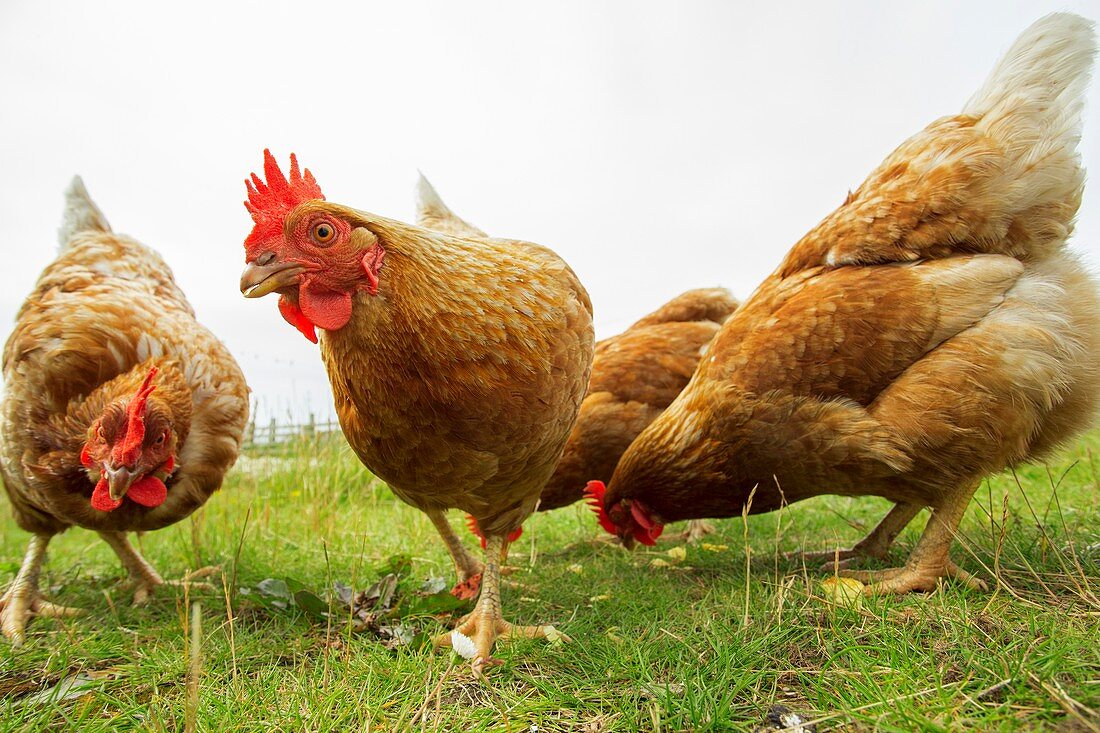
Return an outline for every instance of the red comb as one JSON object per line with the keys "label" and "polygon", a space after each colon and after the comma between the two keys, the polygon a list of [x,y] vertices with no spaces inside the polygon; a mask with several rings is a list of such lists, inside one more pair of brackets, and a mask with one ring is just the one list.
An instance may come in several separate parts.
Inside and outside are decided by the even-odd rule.
{"label": "red comb", "polygon": [[131,400],[126,410],[127,418],[127,428],[121,444],[115,447],[112,453],[112,460],[121,465],[130,466],[136,462],[140,454],[140,449],[145,437],[145,410],[148,397],[155,388],[152,382],[158,371],[154,365],[149,371],[137,393]]}
{"label": "red comb", "polygon": [[612,534],[617,535],[618,533],[616,526],[607,513],[604,504],[604,498],[606,490],[605,484],[602,481],[594,480],[588,483],[584,491],[584,495],[590,507],[597,516],[598,521],[603,529]]}
{"label": "red comb", "polygon": [[[481,531],[477,521],[474,515],[466,514],[466,523],[469,530],[480,539],[481,549],[487,549],[487,542],[485,537]],[[508,535],[507,542],[510,543],[518,539],[522,534],[523,530],[522,525]]]}
{"label": "red comb", "polygon": [[289,180],[282,172],[269,149],[264,149],[264,172],[266,182],[254,173],[246,183],[248,198],[244,205],[252,216],[255,226],[245,241],[246,254],[249,260],[260,253],[251,251],[265,242],[281,235],[285,218],[290,211],[303,202],[313,200],[324,200],[324,196],[310,171],[300,172],[296,156],[292,153],[290,157],[290,173]]}

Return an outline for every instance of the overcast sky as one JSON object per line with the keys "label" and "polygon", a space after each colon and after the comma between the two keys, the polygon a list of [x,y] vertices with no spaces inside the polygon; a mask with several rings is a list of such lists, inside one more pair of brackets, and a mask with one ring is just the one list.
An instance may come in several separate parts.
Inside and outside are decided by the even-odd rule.
{"label": "overcast sky", "polygon": [[[38,273],[54,257],[62,190],[77,172],[117,230],[131,234],[163,253],[202,321],[227,343],[246,371],[262,418],[331,414],[331,395],[317,349],[280,318],[274,297],[245,301],[237,289],[250,219],[242,206],[246,174],[261,167],[263,147],[270,147],[284,165],[291,150],[313,171],[329,200],[410,221],[417,168],[425,172],[454,211],[493,234],[530,240],[552,247],[576,269],[595,302],[598,337],[609,335],[688,287],[723,285],[743,298],[771,271],[785,252],[901,141],[937,117],[958,111],[1019,32],[1048,11],[1069,10],[1100,19],[1100,2],[783,2],[324,3],[106,3],[1,1],[0,22],[0,319],[5,334]],[[1100,270],[1100,188],[1087,188],[1074,245]],[[1087,168],[1100,172],[1096,83],[1090,89],[1083,154]]]}

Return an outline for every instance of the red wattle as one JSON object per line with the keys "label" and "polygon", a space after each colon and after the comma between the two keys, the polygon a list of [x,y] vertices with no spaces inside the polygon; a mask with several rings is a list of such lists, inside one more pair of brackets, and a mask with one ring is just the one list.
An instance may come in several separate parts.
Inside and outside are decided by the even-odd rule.
{"label": "red wattle", "polygon": [[315,326],[329,331],[338,330],[347,324],[352,314],[352,297],[350,293],[334,291],[314,283],[309,277],[304,277],[299,288],[299,305],[306,318]]}
{"label": "red wattle", "polygon": [[146,475],[132,484],[126,494],[128,498],[145,507],[157,507],[167,499],[167,490],[165,484],[159,479],[151,475]]}
{"label": "red wattle", "polygon": [[318,341],[314,326],[305,315],[299,306],[284,295],[279,298],[278,305],[280,312],[284,319],[298,330],[310,341],[316,344]]}
{"label": "red wattle", "polygon": [[633,532],[635,539],[643,545],[654,545],[656,539],[663,533],[663,525],[653,520],[648,513],[648,509],[640,502],[635,500],[631,502],[631,515],[635,525]]}
{"label": "red wattle", "polygon": [[95,509],[106,512],[112,511],[121,505],[122,500],[114,500],[110,498],[108,483],[105,478],[101,478],[94,489],[91,499],[91,506]]}
{"label": "red wattle", "polygon": [[594,480],[587,483],[584,494],[590,507],[597,516],[598,521],[602,528],[609,533],[614,535],[618,534],[617,527],[608,514],[604,505],[604,499],[606,488],[602,481]]}

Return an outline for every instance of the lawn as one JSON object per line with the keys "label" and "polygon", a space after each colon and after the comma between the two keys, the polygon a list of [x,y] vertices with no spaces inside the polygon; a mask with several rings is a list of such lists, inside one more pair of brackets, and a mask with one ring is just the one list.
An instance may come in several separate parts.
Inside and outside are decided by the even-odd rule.
{"label": "lawn", "polygon": [[[716,533],[681,555],[673,538],[632,554],[603,541],[590,512],[580,505],[532,518],[512,550],[504,594],[505,616],[520,623],[552,622],[573,641],[501,643],[489,685],[474,680],[461,657],[421,645],[424,634],[443,631],[446,619],[411,612],[432,610],[440,576],[451,582],[451,565],[427,517],[399,502],[363,469],[340,440],[329,438],[244,457],[219,494],[193,519],[141,538],[144,553],[169,578],[203,565],[221,565],[211,587],[162,588],[148,606],[132,608],[114,555],[93,533],[75,529],[54,540],[42,582],[52,600],[88,609],[82,618],[31,621],[26,646],[15,651],[0,638],[0,730],[183,730],[190,714],[201,731],[750,731],[763,724],[772,706],[782,705],[824,731],[1007,730],[1100,731],[1100,484],[1093,456],[1100,448],[1100,434],[1091,435],[1048,463],[996,476],[980,487],[953,552],[961,565],[996,583],[988,594],[946,584],[932,594],[865,599],[860,607],[829,601],[820,582],[829,574],[782,556],[783,551],[851,545],[886,512],[886,501],[821,497],[772,514],[716,522]],[[400,575],[393,618],[374,619],[373,630],[352,631],[347,608],[326,601],[335,582],[362,591],[394,569]],[[0,520],[0,584],[13,578],[28,538],[5,513]],[[922,515],[899,539],[890,561],[903,563],[928,515]],[[285,580],[306,608],[283,602],[280,584],[265,579]],[[191,649],[193,630],[201,631],[201,644]]]}

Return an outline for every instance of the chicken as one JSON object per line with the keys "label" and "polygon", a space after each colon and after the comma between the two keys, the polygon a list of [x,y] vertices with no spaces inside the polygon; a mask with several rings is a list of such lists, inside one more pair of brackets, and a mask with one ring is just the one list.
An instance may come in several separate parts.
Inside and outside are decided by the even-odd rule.
{"label": "chicken", "polygon": [[[739,302],[721,287],[686,291],[630,326],[624,333],[597,342],[589,386],[575,424],[553,475],[542,491],[538,511],[546,511],[566,506],[583,498],[587,479],[609,480],[620,456],[644,427],[665,409],[687,384],[709,342]],[[424,176],[419,176],[416,220],[420,226],[460,236],[488,236],[481,230],[455,215]],[[704,522],[693,520],[684,537],[694,540],[710,531]],[[471,592],[471,581],[457,585],[453,592],[463,598]],[[471,531],[481,536],[475,520],[468,517]]]}
{"label": "chicken", "polygon": [[600,341],[596,346],[591,380],[577,420],[555,472],[541,493],[540,511],[552,510],[583,499],[587,479],[609,480],[621,456],[637,435],[669,405],[686,385],[708,345],[726,319],[738,306],[736,299],[724,288],[689,290],[633,324],[622,333]]}
{"label": "chicken", "polygon": [[0,601],[0,628],[15,643],[23,642],[28,615],[65,615],[74,611],[50,604],[39,593],[38,578],[47,544],[54,535],[74,526],[95,530],[116,552],[136,588],[134,600],[140,604],[163,580],[130,544],[126,532],[155,530],[182,520],[206,502],[236,460],[248,414],[247,388],[241,370],[224,346],[200,324],[161,256],[129,237],[113,233],[78,176],[68,190],[58,258],[45,269],[20,311],[3,355],[4,395],[0,411],[0,472],[18,524],[33,535],[21,570]]}
{"label": "chicken", "polygon": [[[319,340],[343,433],[362,462],[404,501],[426,512],[441,532],[461,575],[466,557],[444,514],[453,507],[473,515],[488,539],[478,604],[455,630],[473,641],[473,671],[480,676],[495,661],[490,654],[498,636],[540,637],[557,632],[547,626],[515,627],[502,619],[499,576],[510,535],[535,508],[576,417],[590,371],[593,347],[592,310],[587,293],[569,266],[548,248],[518,241],[446,234],[326,202],[310,171],[301,172],[293,155],[288,179],[265,150],[265,181],[254,175],[248,185],[247,207],[256,223],[245,243],[247,265],[240,286],[247,298],[278,292],[281,314],[310,340]],[[444,634],[435,641],[445,646],[461,636]]]}
{"label": "chicken", "polygon": [[1100,393],[1100,299],[1095,282],[1067,246],[1085,182],[1077,149],[1081,131],[1082,98],[1096,47],[1090,23],[1071,14],[1054,14],[1027,29],[960,114],[939,119],[896,149],[843,204],[806,235],[722,328],[687,388],[628,448],[607,486],[594,481],[588,489],[603,527],[631,542],[650,542],[664,522],[695,517],[723,517],[768,511],[820,493],[882,496],[898,504],[862,547],[886,547],[922,506],[932,508],[928,524],[903,568],[855,574],[873,592],[930,591],[944,575],[974,586],[984,585],[952,562],[948,550],[978,482],[993,471],[1045,455],[1092,423]]}

